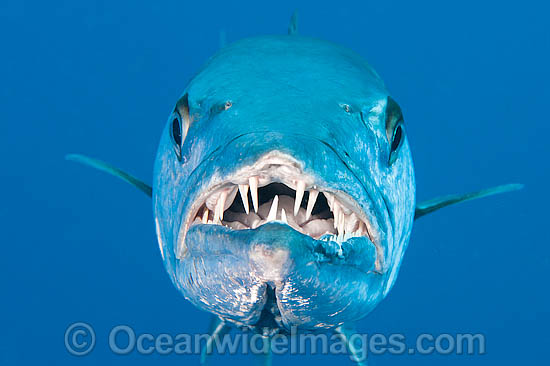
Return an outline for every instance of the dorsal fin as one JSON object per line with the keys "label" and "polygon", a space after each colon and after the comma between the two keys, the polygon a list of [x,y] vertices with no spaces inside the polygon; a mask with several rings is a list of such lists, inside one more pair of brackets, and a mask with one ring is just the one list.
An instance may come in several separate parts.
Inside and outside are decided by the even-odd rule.
{"label": "dorsal fin", "polygon": [[450,205],[475,199],[512,191],[522,189],[524,185],[520,184],[507,184],[478,191],[464,194],[457,194],[440,197],[419,203],[416,207],[415,216],[415,220],[425,215],[442,208]]}
{"label": "dorsal fin", "polygon": [[146,194],[150,197],[152,197],[152,188],[148,185],[140,180],[129,174],[109,164],[102,161],[81,155],[77,154],[70,154],[65,156],[66,160],[78,162],[92,167],[101,171],[103,171],[119,178],[129,183],[140,190]]}
{"label": "dorsal fin", "polygon": [[288,34],[290,35],[294,35],[298,33],[298,14],[296,10],[291,17],[290,22],[288,28]]}

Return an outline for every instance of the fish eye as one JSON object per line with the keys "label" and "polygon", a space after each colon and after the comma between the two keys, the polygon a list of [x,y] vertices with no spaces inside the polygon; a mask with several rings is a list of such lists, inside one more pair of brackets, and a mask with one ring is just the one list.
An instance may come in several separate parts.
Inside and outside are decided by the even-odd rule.
{"label": "fish eye", "polygon": [[188,97],[186,93],[181,99],[177,102],[176,107],[170,118],[171,122],[170,130],[170,134],[172,141],[174,145],[174,150],[177,157],[181,162],[182,156],[182,148],[189,126],[189,116]]}
{"label": "fish eye", "polygon": [[398,157],[398,153],[403,142],[404,132],[403,124],[399,123],[395,128],[391,142],[389,165],[392,165]]}
{"label": "fish eye", "polygon": [[176,112],[172,117],[171,136],[173,140],[176,150],[177,148],[176,154],[181,155],[182,136],[181,133],[182,129],[181,122],[181,117]]}
{"label": "fish eye", "polygon": [[388,163],[391,166],[398,158],[400,149],[403,143],[405,133],[402,113],[398,104],[390,97],[388,97],[386,109],[386,132],[390,148]]}

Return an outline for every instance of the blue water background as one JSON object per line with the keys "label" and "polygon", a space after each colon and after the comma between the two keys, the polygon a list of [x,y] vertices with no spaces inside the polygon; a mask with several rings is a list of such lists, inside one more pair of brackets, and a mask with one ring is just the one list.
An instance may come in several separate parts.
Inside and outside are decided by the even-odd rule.
{"label": "blue water background", "polygon": [[[487,340],[487,355],[373,356],[372,365],[453,364],[548,364],[550,312],[549,167],[549,7],[547,2],[416,1],[318,2],[63,1],[3,0],[0,5],[0,178],[1,190],[0,221],[2,229],[0,264],[0,365],[99,365],[185,365],[198,364],[198,356],[114,355],[107,346],[107,334],[114,325],[128,324],[139,332],[179,334],[202,332],[207,329],[209,316],[190,305],[172,286],[163,268],[155,236],[150,199],[131,187],[104,174],[63,160],[65,153],[79,152],[110,161],[150,183],[157,143],[169,111],[191,77],[219,47],[220,30],[230,42],[253,35],[285,33],[291,12],[299,10],[299,33],[342,43],[364,56],[379,73],[404,111],[415,163],[419,200],[511,182],[525,183],[525,190],[448,208],[417,222],[396,286],[379,307],[358,325],[364,333],[402,333],[413,339],[418,333],[483,333]],[[66,327],[76,321],[89,322],[97,332],[97,346],[89,356],[77,358],[65,351],[63,337]],[[349,364],[344,356],[283,356],[274,358],[274,365]],[[213,365],[252,364],[252,356],[215,356]]]}

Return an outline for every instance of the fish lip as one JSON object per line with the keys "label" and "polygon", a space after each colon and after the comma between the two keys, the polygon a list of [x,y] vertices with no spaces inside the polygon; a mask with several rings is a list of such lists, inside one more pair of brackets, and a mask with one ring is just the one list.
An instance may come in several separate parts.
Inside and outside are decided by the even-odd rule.
{"label": "fish lip", "polygon": [[[272,225],[282,225],[286,229],[291,231],[302,237],[306,240],[311,241],[314,243],[311,248],[312,252],[319,254],[324,258],[316,260],[317,264],[324,262],[330,262],[333,264],[337,264],[344,265],[366,275],[383,276],[384,274],[379,268],[375,267],[367,269],[356,263],[350,263],[344,260],[345,258],[339,257],[332,255],[319,252],[319,249],[329,242],[322,239],[315,239],[305,234],[300,232],[280,221],[274,221],[265,224],[265,226]],[[196,227],[200,230],[210,228],[219,235],[220,230],[228,233],[235,232],[258,231],[263,229],[264,225],[253,228],[237,230],[223,225],[213,225],[194,222],[190,225],[189,231]],[[204,258],[209,255],[219,256],[221,253],[216,250],[209,252],[190,250],[187,255],[191,258]],[[369,242],[376,246],[369,238],[364,236],[362,237],[356,237],[353,239],[361,239]],[[221,250],[224,252],[228,248],[224,246]],[[376,248],[376,257],[378,254],[378,248]]]}
{"label": "fish lip", "polygon": [[[272,151],[261,156],[252,166],[246,166],[237,170],[234,174],[226,178],[222,181],[216,184],[209,186],[194,198],[191,207],[184,212],[184,207],[182,210],[179,232],[177,236],[176,255],[179,260],[184,259],[187,253],[187,247],[185,241],[188,231],[195,223],[195,218],[200,208],[203,204],[206,198],[216,192],[235,185],[235,178],[243,177],[247,176],[237,172],[241,171],[245,171],[270,155],[277,154],[284,157],[288,163],[298,169],[301,177],[306,177],[307,183],[318,187],[322,186],[322,180],[317,184],[317,180],[312,176],[304,172],[304,164],[290,155],[276,151]],[[374,244],[376,248],[376,264],[375,268],[372,272],[378,274],[384,274],[387,270],[384,254],[387,249],[388,245],[387,241],[389,238],[382,239],[381,230],[382,226],[377,215],[371,212],[376,212],[376,208],[374,204],[370,199],[364,202],[367,210],[362,209],[358,202],[349,194],[342,190],[337,190],[329,188],[323,188],[320,192],[325,192],[333,195],[348,204],[346,207],[352,210],[357,216],[361,220],[366,224],[368,240]],[[389,212],[385,212],[383,216],[389,216]],[[373,192],[367,192],[369,198]],[[367,215],[367,211],[372,213]],[[236,229],[230,229],[232,230],[241,231]],[[375,193],[380,194],[377,190]]]}

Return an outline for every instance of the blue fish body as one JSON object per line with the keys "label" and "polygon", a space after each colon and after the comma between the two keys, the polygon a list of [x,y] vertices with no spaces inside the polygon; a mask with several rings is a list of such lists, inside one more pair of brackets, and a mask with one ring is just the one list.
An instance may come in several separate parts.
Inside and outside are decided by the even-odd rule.
{"label": "blue fish body", "polygon": [[[166,269],[177,288],[195,305],[235,324],[251,328],[268,326],[287,329],[293,326],[306,330],[325,329],[356,321],[367,315],[388,292],[395,280],[411,231],[415,209],[414,171],[408,143],[403,132],[396,150],[392,152],[393,129],[403,127],[399,110],[378,75],[361,57],[347,49],[325,41],[294,35],[250,38],[230,45],[213,57],[191,81],[168,121],[160,143],[154,171],[153,200],[158,237]],[[259,177],[259,200],[263,200],[261,188],[273,183],[284,184],[290,193],[279,195],[279,200],[295,199],[298,181],[303,182],[306,195],[315,190],[341,207],[344,224],[355,225],[347,230],[329,230],[329,238],[318,232],[311,236],[280,221],[280,211],[274,220],[236,230],[229,225],[226,217],[217,224],[202,224],[203,203],[220,192],[228,191],[224,212],[230,208],[229,200],[242,200],[237,191],[239,185],[249,185],[250,177]],[[179,122],[183,142],[178,143],[174,138],[175,121]],[[365,225],[361,234],[353,235],[359,224]],[[333,209],[322,215],[334,217]],[[216,204],[209,204],[210,217]],[[285,216],[293,216],[288,207]]]}

